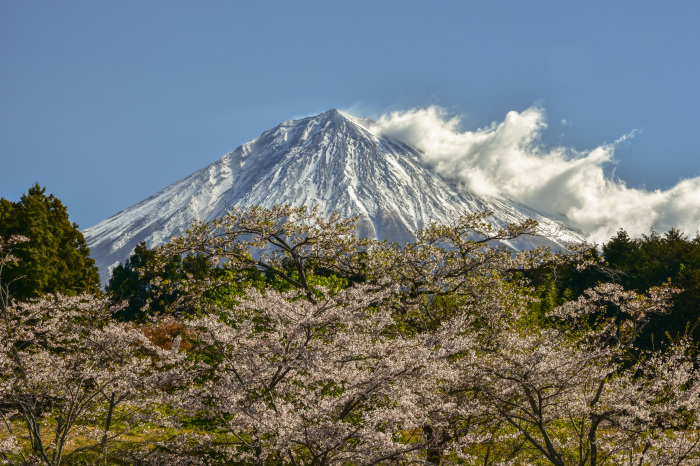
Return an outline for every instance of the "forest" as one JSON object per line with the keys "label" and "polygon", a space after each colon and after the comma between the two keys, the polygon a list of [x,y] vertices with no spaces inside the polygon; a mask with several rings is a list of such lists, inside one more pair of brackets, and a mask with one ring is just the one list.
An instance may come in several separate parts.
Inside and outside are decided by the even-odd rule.
{"label": "forest", "polygon": [[362,465],[385,464],[480,465],[700,465],[700,368],[698,357],[700,305],[700,235],[691,239],[676,229],[632,239],[622,230],[603,245],[573,245],[569,251],[530,250],[516,253],[497,242],[539,232],[533,220],[496,229],[489,221],[489,212],[457,215],[450,224],[433,224],[415,233],[416,241],[402,245],[355,237],[355,219],[321,216],[315,209],[288,207],[232,209],[224,218],[191,226],[187,234],[155,249],[141,243],[127,261],[115,268],[103,291],[83,237],[60,201],[36,184],[17,202],[0,199],[0,464],[45,465],[114,464]]}

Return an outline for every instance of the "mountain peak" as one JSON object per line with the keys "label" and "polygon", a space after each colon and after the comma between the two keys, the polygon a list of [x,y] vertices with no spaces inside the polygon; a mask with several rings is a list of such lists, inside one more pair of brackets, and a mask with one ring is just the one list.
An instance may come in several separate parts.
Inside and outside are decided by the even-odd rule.
{"label": "mountain peak", "polygon": [[[340,130],[357,127],[367,131],[366,126],[361,123],[358,119],[344,112],[335,109],[331,109],[319,114],[297,119],[289,120],[282,123],[276,127],[263,133],[260,138],[264,138],[268,135],[272,134],[276,135],[280,131],[288,132],[293,128],[298,128],[305,127],[310,129],[315,128],[326,131]],[[250,142],[257,141],[257,139]]]}
{"label": "mountain peak", "polygon": [[314,121],[322,123],[337,122],[347,122],[351,123],[355,125],[362,126],[358,121],[359,119],[351,115],[336,109],[331,109],[315,116],[308,117]]}
{"label": "mountain peak", "polygon": [[331,109],[318,115],[319,117],[334,118],[338,118],[343,117],[346,115],[345,114],[336,109]]}

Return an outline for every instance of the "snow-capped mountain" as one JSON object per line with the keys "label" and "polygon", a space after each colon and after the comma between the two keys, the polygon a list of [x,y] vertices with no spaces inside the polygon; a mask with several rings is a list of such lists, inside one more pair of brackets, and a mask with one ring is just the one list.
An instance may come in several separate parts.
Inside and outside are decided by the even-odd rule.
{"label": "snow-capped mountain", "polygon": [[368,130],[366,122],[336,110],[331,110],[316,116],[284,122],[204,168],[173,184],[145,200],[84,231],[84,235],[101,274],[103,283],[107,283],[111,269],[118,263],[126,260],[138,243],[145,240],[149,247],[166,243],[170,237],[183,234],[193,221],[209,221],[223,214],[232,206],[260,205],[267,207],[277,204],[317,206],[326,216],[335,210],[346,216],[360,215],[358,233],[363,236],[402,242],[412,240],[411,231],[422,228],[432,221],[447,222],[458,211],[474,212],[488,210],[494,212],[493,222],[499,225],[535,218],[544,229],[558,232],[558,238],[525,237],[508,244],[518,250],[543,244],[558,247],[565,243],[582,241],[582,237],[566,225],[565,218],[544,215],[512,200],[478,196],[458,191],[423,163],[419,151],[401,142],[377,136]]}

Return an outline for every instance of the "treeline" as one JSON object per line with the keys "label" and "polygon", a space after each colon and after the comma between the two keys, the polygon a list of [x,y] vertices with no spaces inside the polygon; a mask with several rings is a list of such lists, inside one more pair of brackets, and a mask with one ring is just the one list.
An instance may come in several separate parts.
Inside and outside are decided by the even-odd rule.
{"label": "treeline", "polygon": [[587,251],[595,261],[590,267],[579,269],[573,263],[527,272],[528,277],[537,288],[537,295],[542,299],[538,307],[544,312],[582,295],[587,289],[606,282],[620,284],[624,289],[644,293],[654,287],[667,286],[680,290],[671,299],[670,312],[652,317],[640,336],[639,345],[647,349],[662,348],[678,338],[685,336],[696,342],[700,341],[700,253],[700,234],[691,239],[676,229],[672,229],[663,234],[653,232],[633,240],[623,229],[600,247],[594,246]]}
{"label": "treeline", "polygon": [[81,288],[44,290],[18,297],[24,261],[19,252],[32,249],[26,234],[14,230],[0,242],[0,461],[11,464],[487,464],[700,464],[700,375],[695,344],[698,238],[690,240],[674,230],[633,240],[622,231],[599,249],[586,246],[555,254],[540,249],[516,254],[490,244],[536,232],[533,220],[498,230],[489,224],[487,214],[461,215],[448,225],[432,225],[417,234],[416,242],[402,245],[355,238],[353,219],[319,216],[314,210],[281,207],[235,210],[211,223],[193,225],[186,235],[152,251],[142,243],[128,261],[114,271],[105,296]]}

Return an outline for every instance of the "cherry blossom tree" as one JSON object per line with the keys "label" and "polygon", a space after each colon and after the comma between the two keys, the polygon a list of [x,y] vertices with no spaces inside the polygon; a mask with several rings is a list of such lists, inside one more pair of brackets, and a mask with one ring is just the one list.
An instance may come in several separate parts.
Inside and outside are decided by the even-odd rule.
{"label": "cherry blossom tree", "polygon": [[160,250],[164,256],[185,255],[195,256],[231,273],[187,282],[163,284],[178,290],[190,304],[195,296],[203,296],[206,290],[223,287],[248,278],[251,272],[260,272],[305,292],[307,299],[315,302],[314,284],[309,277],[315,269],[333,272],[345,277],[361,277],[363,266],[360,257],[372,242],[354,237],[355,219],[342,217],[336,213],[325,219],[317,210],[304,207],[276,206],[269,209],[254,206],[244,209],[233,208],[227,215],[207,223],[198,223],[192,226],[184,236],[174,239]]}
{"label": "cherry blossom tree", "polygon": [[[27,303],[5,302],[0,309],[0,418],[8,434],[2,443],[4,450],[0,452],[6,458],[12,453],[13,463],[57,465],[78,454],[106,461],[111,444],[136,426],[155,419],[158,413],[151,408],[155,389],[164,383],[164,369],[180,361],[184,357],[175,351],[164,350],[152,344],[139,329],[109,320],[112,310],[108,308],[106,300],[87,295],[73,297],[49,296]],[[27,451],[18,444],[17,438],[27,435],[32,447]]]}
{"label": "cherry blossom tree", "polygon": [[536,328],[518,323],[516,307],[512,307],[506,320],[501,316],[468,355],[454,362],[463,375],[452,393],[458,399],[478,399],[482,411],[495,420],[505,421],[505,427],[495,432],[491,442],[504,446],[514,436],[524,439],[526,448],[520,443],[518,455],[528,461],[543,459],[553,465],[644,464],[700,464],[699,410],[700,374],[688,354],[689,342],[681,342],[667,353],[646,354],[635,349],[634,342],[651,314],[667,310],[669,290],[655,289],[646,297],[607,284],[588,291],[586,295],[554,310],[550,316],[567,324],[556,328]]}
{"label": "cherry blossom tree", "polygon": [[263,294],[251,288],[240,305],[188,322],[197,334],[197,353],[210,356],[191,360],[188,371],[193,377],[184,393],[173,394],[173,400],[181,409],[203,416],[228,435],[225,449],[220,441],[217,452],[231,460],[263,464],[267,462],[287,462],[291,464],[374,464],[419,457],[429,444],[421,432],[428,416],[443,403],[432,387],[450,371],[448,358],[463,349],[467,341],[460,334],[465,322],[456,320],[434,332],[406,337],[393,335],[391,327],[397,324],[384,304],[398,291],[390,288],[378,289],[369,285],[357,285],[330,295],[324,292],[312,302],[298,291],[283,293],[268,289]]}
{"label": "cherry blossom tree", "polygon": [[538,234],[537,223],[531,220],[498,228],[488,223],[489,213],[457,215],[449,225],[431,224],[426,229],[414,232],[416,241],[402,245],[355,237],[355,219],[342,218],[338,213],[326,219],[315,209],[276,206],[270,209],[252,206],[244,209],[234,208],[225,216],[207,223],[194,224],[183,237],[176,238],[158,251],[164,259],[180,255],[197,257],[231,273],[197,278],[190,275],[187,280],[153,283],[168,292],[176,291],[182,298],[175,308],[189,306],[196,301],[203,310],[212,302],[202,298],[212,290],[219,290],[247,280],[251,271],[263,273],[272,281],[279,280],[290,286],[304,291],[308,300],[315,301],[313,274],[332,273],[350,283],[395,283],[403,288],[401,300],[411,305],[438,296],[468,298],[492,282],[499,282],[505,275],[559,261],[583,260],[580,251],[552,254],[542,248],[517,254],[502,244],[519,236]]}

